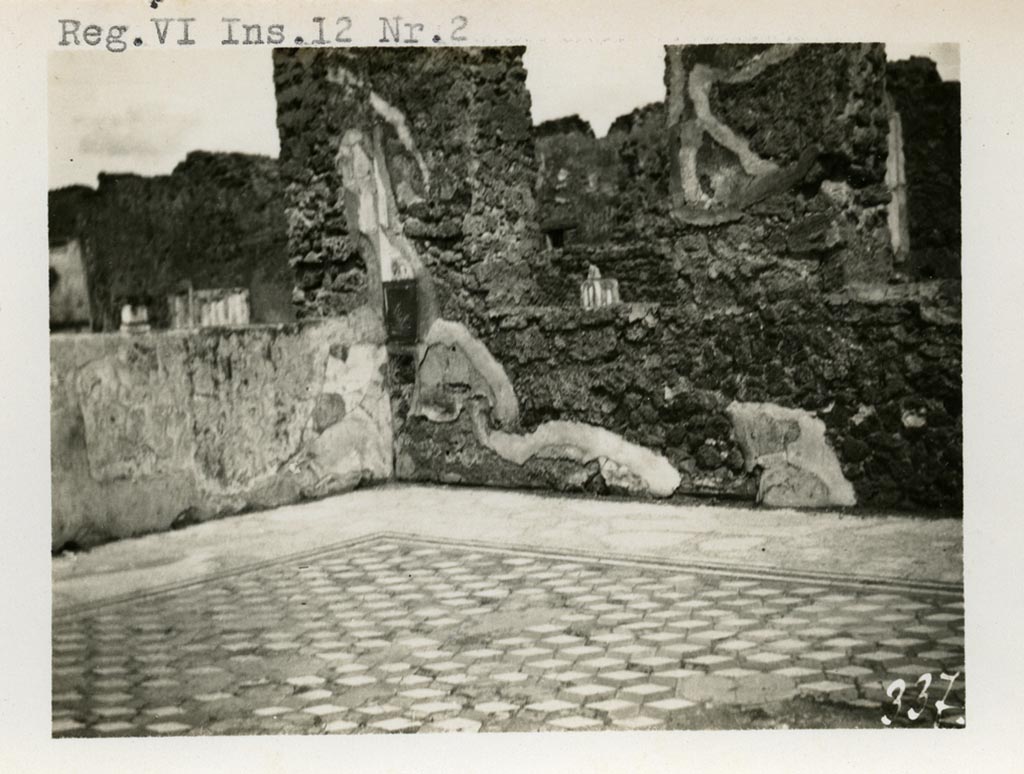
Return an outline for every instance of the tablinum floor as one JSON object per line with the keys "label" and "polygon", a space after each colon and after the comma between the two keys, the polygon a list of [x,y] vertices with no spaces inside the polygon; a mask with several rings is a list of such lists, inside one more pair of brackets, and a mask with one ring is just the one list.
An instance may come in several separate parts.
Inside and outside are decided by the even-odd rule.
{"label": "tablinum floor", "polygon": [[[897,726],[934,725],[936,699],[953,706],[940,715],[941,725],[964,725],[963,602],[960,588],[941,584],[862,583],[849,578],[682,565],[587,555],[548,554],[475,544],[378,535],[180,585],[57,614],[53,632],[53,736],[101,736],[597,730],[670,728],[707,705],[771,705],[802,696],[877,713]],[[915,720],[906,713],[925,708]]]}

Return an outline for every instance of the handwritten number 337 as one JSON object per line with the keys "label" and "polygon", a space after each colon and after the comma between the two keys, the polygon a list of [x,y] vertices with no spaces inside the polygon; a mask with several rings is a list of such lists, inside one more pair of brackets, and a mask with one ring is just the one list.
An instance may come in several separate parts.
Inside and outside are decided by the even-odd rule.
{"label": "handwritten number 337", "polygon": [[[916,684],[923,684],[918,696],[919,706],[908,709],[907,716],[911,721],[917,720],[924,711],[928,696],[927,692],[932,682],[932,673],[924,673],[918,679]],[[908,684],[902,679],[897,679],[891,683],[886,692],[895,704],[894,716],[898,716],[902,706],[902,700]],[[960,673],[956,672],[952,676],[941,672],[940,679],[949,681],[943,698],[935,702],[936,714],[936,728],[943,712],[950,709],[956,709],[945,702],[955,681]],[[893,719],[886,715],[881,720],[884,725],[888,726],[892,724]]]}

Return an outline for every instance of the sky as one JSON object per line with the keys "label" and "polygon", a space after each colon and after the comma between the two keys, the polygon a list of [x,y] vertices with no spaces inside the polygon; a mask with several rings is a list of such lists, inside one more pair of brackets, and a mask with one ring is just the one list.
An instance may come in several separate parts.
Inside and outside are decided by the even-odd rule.
{"label": "sky", "polygon": [[[270,50],[220,48],[171,51],[132,51],[130,58],[95,52],[56,52],[51,55],[49,71],[50,188],[79,184],[95,186],[98,172],[131,172],[144,175],[167,174],[190,150],[231,151],[278,156],[279,148]],[[558,45],[530,44],[525,55],[534,123],[575,113],[589,121],[599,137],[604,134],[615,118],[643,105],[663,99],[663,50],[658,46],[630,44]],[[886,44],[890,61],[918,54],[934,58],[944,79],[959,80],[959,50],[957,44]]]}

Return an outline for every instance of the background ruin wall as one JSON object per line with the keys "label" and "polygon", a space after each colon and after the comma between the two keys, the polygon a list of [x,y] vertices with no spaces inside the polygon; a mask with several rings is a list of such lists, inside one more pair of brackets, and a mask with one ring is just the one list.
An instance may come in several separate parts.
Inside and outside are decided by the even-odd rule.
{"label": "background ruin wall", "polygon": [[290,298],[294,279],[287,263],[287,240],[276,161],[267,157],[194,151],[168,175],[151,177],[128,174],[101,174],[97,189],[77,186],[50,192],[50,238],[62,234],[79,241],[85,266],[93,331],[117,331],[122,304],[143,303],[149,307],[150,321],[156,327],[167,327],[171,321],[167,296],[183,291],[190,280],[195,289],[241,287],[249,290],[252,323],[278,323],[296,319]]}

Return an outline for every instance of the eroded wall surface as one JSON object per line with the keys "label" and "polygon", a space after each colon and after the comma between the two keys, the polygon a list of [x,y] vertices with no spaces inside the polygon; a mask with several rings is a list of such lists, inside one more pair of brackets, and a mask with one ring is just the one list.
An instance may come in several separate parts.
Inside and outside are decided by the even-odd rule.
{"label": "eroded wall surface", "polygon": [[55,549],[72,541],[79,545],[161,530],[249,509],[265,508],[344,491],[365,482],[389,479],[393,472],[390,403],[385,387],[386,354],[379,318],[363,309],[345,317],[312,323],[128,335],[112,334],[54,335],[51,339],[51,420],[52,544]]}

